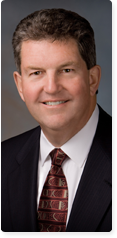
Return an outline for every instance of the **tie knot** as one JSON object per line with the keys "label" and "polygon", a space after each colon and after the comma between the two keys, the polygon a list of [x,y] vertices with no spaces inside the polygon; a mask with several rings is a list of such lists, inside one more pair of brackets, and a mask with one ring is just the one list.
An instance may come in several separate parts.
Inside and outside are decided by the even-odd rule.
{"label": "tie knot", "polygon": [[63,162],[67,157],[67,155],[60,149],[54,149],[50,154],[52,160],[52,164],[57,166],[61,166]]}

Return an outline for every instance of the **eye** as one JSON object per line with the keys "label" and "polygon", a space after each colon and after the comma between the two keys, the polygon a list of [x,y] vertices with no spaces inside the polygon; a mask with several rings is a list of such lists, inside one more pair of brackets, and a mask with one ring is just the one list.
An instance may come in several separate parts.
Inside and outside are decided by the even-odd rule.
{"label": "eye", "polygon": [[39,75],[43,72],[39,71],[37,71],[32,74],[34,75]]}
{"label": "eye", "polygon": [[63,69],[63,72],[68,73],[72,71],[72,69]]}

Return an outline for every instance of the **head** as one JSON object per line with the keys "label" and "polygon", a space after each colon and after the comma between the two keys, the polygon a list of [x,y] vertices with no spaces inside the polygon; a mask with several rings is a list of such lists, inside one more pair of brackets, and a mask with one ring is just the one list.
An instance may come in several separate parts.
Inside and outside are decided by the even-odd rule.
{"label": "head", "polygon": [[33,117],[37,120],[48,139],[50,139],[50,135],[58,133],[56,138],[59,138],[60,132],[64,134],[66,138],[63,139],[63,143],[79,131],[86,123],[90,117],[95,107],[96,101],[96,91],[97,91],[100,79],[100,67],[96,65],[96,60],[94,36],[93,30],[87,20],[75,13],[61,9],[51,9],[47,10],[41,10],[30,15],[19,23],[14,34],[13,39],[14,54],[18,72],[14,72],[14,79],[20,95],[22,99],[26,104]]}
{"label": "head", "polygon": [[12,42],[14,51],[14,56],[17,69],[20,74],[21,74],[21,51],[22,43],[25,41],[32,40],[37,41],[47,39],[52,39],[53,41],[58,40],[66,40],[70,38],[72,38],[76,41],[81,56],[85,62],[87,66],[87,69],[91,69],[92,67],[96,65],[96,52],[95,47],[94,32],[90,24],[87,20],[76,13],[71,11],[69,11],[62,9],[46,9],[44,10],[36,11],[25,18],[19,23],[14,33]]}

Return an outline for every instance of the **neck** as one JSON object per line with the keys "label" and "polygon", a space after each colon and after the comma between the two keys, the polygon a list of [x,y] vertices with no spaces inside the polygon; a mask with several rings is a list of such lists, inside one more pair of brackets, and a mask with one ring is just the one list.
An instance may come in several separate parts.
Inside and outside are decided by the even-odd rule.
{"label": "neck", "polygon": [[71,130],[69,130],[69,131],[64,128],[64,129],[56,131],[55,130],[51,130],[50,132],[50,130],[46,130],[46,131],[42,129],[44,134],[48,140],[54,147],[58,148],[60,147],[73,137],[77,132],[75,131],[74,133],[71,128]]}

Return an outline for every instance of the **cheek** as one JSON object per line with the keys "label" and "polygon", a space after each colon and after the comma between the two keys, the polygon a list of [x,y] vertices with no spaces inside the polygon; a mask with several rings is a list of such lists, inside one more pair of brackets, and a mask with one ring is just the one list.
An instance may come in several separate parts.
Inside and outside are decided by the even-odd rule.
{"label": "cheek", "polygon": [[73,84],[71,85],[70,90],[72,95],[78,99],[79,98],[84,97],[85,94],[86,96],[89,91],[88,85],[85,83],[83,79],[79,79],[81,80],[75,80]]}
{"label": "cheek", "polygon": [[27,101],[28,103],[34,101],[35,99],[35,94],[36,96],[35,92],[36,91],[32,88],[28,86],[24,86],[23,89],[23,95],[26,103]]}
{"label": "cheek", "polygon": [[37,87],[32,87],[34,86],[27,84],[29,85],[24,85],[23,88],[23,93],[25,101],[29,104],[29,103],[33,102],[37,99],[38,93]]}

